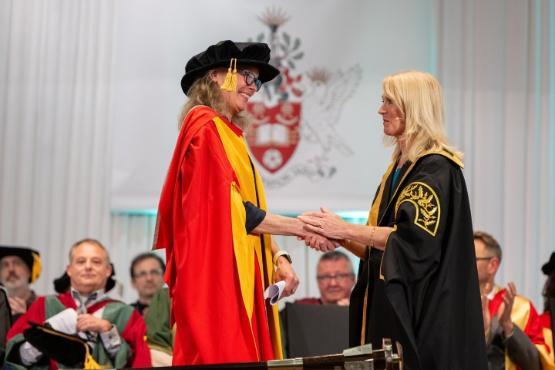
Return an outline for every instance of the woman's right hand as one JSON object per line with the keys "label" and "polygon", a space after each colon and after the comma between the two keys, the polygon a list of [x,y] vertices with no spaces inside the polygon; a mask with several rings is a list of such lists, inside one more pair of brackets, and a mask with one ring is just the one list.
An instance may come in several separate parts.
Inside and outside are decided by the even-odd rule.
{"label": "woman's right hand", "polygon": [[338,245],[338,241],[330,240],[323,236],[315,233],[308,233],[303,237],[299,237],[299,239],[304,240],[306,246],[321,252],[326,252],[334,250]]}
{"label": "woman's right hand", "polygon": [[346,238],[346,230],[348,226],[348,223],[342,220],[341,217],[325,208],[321,208],[321,212],[307,212],[297,217],[305,224],[305,230],[322,235],[330,239],[340,240]]}

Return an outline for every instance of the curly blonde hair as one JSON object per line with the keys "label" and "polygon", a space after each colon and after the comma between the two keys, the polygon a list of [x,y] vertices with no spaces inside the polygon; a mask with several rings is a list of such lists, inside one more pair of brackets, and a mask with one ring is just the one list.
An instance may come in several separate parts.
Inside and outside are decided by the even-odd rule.
{"label": "curly blonde hair", "polygon": [[[217,83],[212,79],[211,74],[213,70],[210,70],[202,77],[198,79],[193,83],[188,91],[188,99],[185,103],[178,118],[178,127],[180,130],[184,120],[188,113],[194,106],[201,105],[207,106],[219,113],[226,116],[227,111],[227,107],[222,95],[222,92]],[[231,121],[245,131],[250,123],[250,116],[247,112],[243,111],[231,116]]]}
{"label": "curly blonde hair", "polygon": [[[402,156],[407,160],[413,162],[421,155],[427,151],[446,150],[462,161],[463,153],[450,145],[444,130],[443,105],[443,98],[440,84],[431,74],[418,71],[406,71],[386,76],[383,81],[383,95],[392,101],[401,112],[405,121],[405,132],[399,137],[387,137],[385,141],[396,146],[392,156],[394,160]],[[405,152],[401,153],[399,140],[405,140],[407,145]]]}

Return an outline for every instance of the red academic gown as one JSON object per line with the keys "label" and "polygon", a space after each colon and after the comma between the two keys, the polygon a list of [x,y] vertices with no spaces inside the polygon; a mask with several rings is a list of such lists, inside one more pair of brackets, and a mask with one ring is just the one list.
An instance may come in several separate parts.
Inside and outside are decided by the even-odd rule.
{"label": "red academic gown", "polygon": [[[104,365],[120,367],[131,367],[135,368],[146,367],[151,367],[151,362],[150,351],[145,340],[146,336],[146,327],[144,321],[138,312],[128,305],[122,302],[112,300],[107,298],[87,308],[87,312],[91,314],[103,308],[114,313],[115,320],[113,323],[118,329],[121,339],[129,346],[131,353],[129,360],[121,364],[108,364],[100,363],[100,365]],[[7,353],[6,358],[8,362],[10,358],[10,352],[20,347],[15,345],[24,341],[23,334],[24,330],[30,327],[29,322],[39,323],[43,323],[50,317],[66,308],[72,308],[77,309],[75,302],[70,293],[65,293],[54,297],[40,297],[31,305],[27,311],[10,329],[7,336]],[[49,369],[58,369],[56,362],[51,360]],[[53,299],[57,299],[56,303],[52,305]],[[47,306],[49,301],[50,307]],[[52,308],[54,306],[59,308]]]}
{"label": "red academic gown", "polygon": [[264,288],[273,281],[273,271],[270,236],[247,235],[245,227],[245,211],[243,202],[249,201],[260,208],[265,209],[264,191],[260,177],[253,167],[240,129],[208,107],[198,105],[190,111],[183,122],[159,202],[155,248],[166,248],[167,269],[165,278],[172,298],[172,314],[176,325],[173,364],[179,365],[263,361],[281,357],[281,345],[277,307],[266,307],[263,297]]}
{"label": "red academic gown", "polygon": [[[517,295],[513,304],[513,308],[511,312],[511,320],[527,335],[538,350],[542,364],[546,370],[545,365],[550,361],[548,360],[550,349],[546,343],[540,317],[537,312],[531,301],[521,296]],[[507,289],[500,289],[489,303],[489,310],[492,317],[498,314],[499,309],[503,302],[503,298]],[[507,354],[505,357],[505,369],[509,370],[518,368],[510,359]]]}

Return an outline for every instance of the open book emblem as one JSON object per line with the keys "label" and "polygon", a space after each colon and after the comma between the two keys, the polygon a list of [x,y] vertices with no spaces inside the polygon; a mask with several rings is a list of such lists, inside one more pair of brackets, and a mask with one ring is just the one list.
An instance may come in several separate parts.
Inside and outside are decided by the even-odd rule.
{"label": "open book emblem", "polygon": [[299,132],[301,113],[301,103],[295,102],[279,101],[276,105],[269,107],[264,102],[249,103],[248,109],[254,118],[251,125],[248,130],[247,139],[251,152],[258,162],[269,172],[274,173],[278,171],[289,161],[296,149],[299,141],[300,136]]}

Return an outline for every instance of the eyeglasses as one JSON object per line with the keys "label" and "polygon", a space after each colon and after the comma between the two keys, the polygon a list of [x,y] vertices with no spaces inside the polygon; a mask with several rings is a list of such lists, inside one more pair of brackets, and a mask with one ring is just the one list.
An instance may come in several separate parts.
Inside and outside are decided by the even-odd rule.
{"label": "eyeglasses", "polygon": [[492,260],[490,259],[494,258],[494,256],[490,256],[486,257],[476,257],[476,261],[485,260]]}
{"label": "eyeglasses", "polygon": [[145,278],[150,275],[153,276],[162,276],[163,272],[162,269],[152,269],[154,270],[146,271],[142,271],[137,273],[132,276],[137,279],[141,279]]}
{"label": "eyeglasses", "polygon": [[317,280],[321,282],[325,282],[326,283],[331,282],[332,278],[338,281],[344,281],[348,279],[352,279],[355,275],[351,273],[339,273],[341,274],[331,275],[321,275],[317,276]]}
{"label": "eyeglasses", "polygon": [[254,83],[256,87],[256,91],[259,91],[262,85],[262,81],[252,72],[248,70],[242,70],[238,72],[245,77],[245,83],[249,86],[253,84]]}

